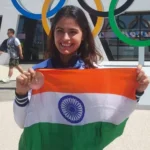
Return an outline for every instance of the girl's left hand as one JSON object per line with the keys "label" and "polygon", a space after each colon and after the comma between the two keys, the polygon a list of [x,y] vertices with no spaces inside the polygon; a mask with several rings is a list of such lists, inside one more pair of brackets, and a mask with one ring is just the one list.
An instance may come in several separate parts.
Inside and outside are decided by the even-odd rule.
{"label": "girl's left hand", "polygon": [[145,91],[145,90],[148,86],[150,82],[150,81],[148,77],[142,69],[142,66],[140,65],[138,65],[137,70],[137,80],[139,84],[136,90],[136,91],[141,93]]}

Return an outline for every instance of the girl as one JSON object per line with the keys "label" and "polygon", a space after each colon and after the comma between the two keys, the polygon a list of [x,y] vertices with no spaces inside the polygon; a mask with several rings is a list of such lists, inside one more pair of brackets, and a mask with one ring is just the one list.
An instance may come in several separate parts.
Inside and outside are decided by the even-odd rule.
{"label": "girl", "polygon": [[[102,60],[101,54],[97,51],[91,31],[86,17],[82,10],[74,6],[65,6],[56,14],[52,21],[51,31],[49,36],[48,43],[48,48],[49,58],[43,62],[35,66],[31,69],[17,77],[16,82],[16,97],[14,105],[14,114],[16,123],[23,129],[27,118],[31,120],[30,115],[34,110],[29,109],[31,104],[30,97],[30,89],[28,85],[35,75],[34,69],[41,68],[64,68],[81,69],[96,68],[96,64],[98,60]],[[19,146],[19,150],[60,150],[60,144],[62,145],[62,149],[69,150],[84,150],[83,147],[78,149],[70,147],[67,144],[60,141],[58,143],[54,139],[54,135],[53,139],[49,139],[49,141],[44,141],[45,137],[52,133],[51,131],[47,131],[47,133],[43,132],[42,128],[39,126],[38,133],[34,132],[30,133],[30,137],[24,132],[20,140]],[[142,95],[144,91],[147,87],[149,83],[148,78],[141,69],[140,65],[137,70],[137,79],[139,82],[139,86],[136,93],[138,99]],[[41,140],[36,141],[36,134],[41,134]],[[88,149],[91,150],[96,150],[89,147],[84,149],[86,150]],[[40,105],[44,105],[42,100]],[[85,147],[89,143],[84,143]],[[97,150],[100,148],[98,147],[95,149]],[[80,143],[77,143],[79,147]],[[50,141],[53,140],[53,142]]]}

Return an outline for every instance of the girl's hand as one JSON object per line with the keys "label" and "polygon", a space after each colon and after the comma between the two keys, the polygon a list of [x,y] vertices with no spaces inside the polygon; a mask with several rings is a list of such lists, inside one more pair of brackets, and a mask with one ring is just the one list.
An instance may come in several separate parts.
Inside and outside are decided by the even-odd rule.
{"label": "girl's hand", "polygon": [[140,65],[138,65],[137,70],[137,80],[139,84],[136,90],[137,92],[141,93],[145,91],[145,90],[148,86],[150,82],[150,81],[148,77],[142,69],[142,66]]}
{"label": "girl's hand", "polygon": [[0,55],[4,53],[3,51],[0,51]]}
{"label": "girl's hand", "polygon": [[27,70],[29,71],[25,71],[20,75],[16,78],[16,94],[20,95],[24,95],[27,94],[27,93],[30,89],[29,85],[31,81],[32,81],[35,76],[35,71],[31,68],[29,69]]}

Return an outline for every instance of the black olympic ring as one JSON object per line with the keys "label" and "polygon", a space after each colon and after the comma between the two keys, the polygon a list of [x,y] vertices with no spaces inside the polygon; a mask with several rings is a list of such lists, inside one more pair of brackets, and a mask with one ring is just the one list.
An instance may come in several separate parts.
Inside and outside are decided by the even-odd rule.
{"label": "black olympic ring", "polygon": [[[95,10],[89,6],[88,5],[84,0],[78,0],[78,3],[88,12],[100,17],[108,17],[108,12],[104,12]],[[133,0],[127,0],[123,5],[115,10],[115,15],[121,14],[121,13],[131,6],[131,4],[135,1]]]}

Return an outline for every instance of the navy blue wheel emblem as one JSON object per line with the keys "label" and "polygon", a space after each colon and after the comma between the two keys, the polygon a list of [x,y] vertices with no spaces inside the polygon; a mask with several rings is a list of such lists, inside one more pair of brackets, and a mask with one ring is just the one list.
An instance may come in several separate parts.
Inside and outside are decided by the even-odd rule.
{"label": "navy blue wheel emblem", "polygon": [[68,122],[73,123],[78,123],[82,121],[85,113],[85,108],[83,103],[80,99],[76,97],[71,95],[67,95],[67,96],[62,97],[59,102],[58,105],[59,110],[61,114]]}

